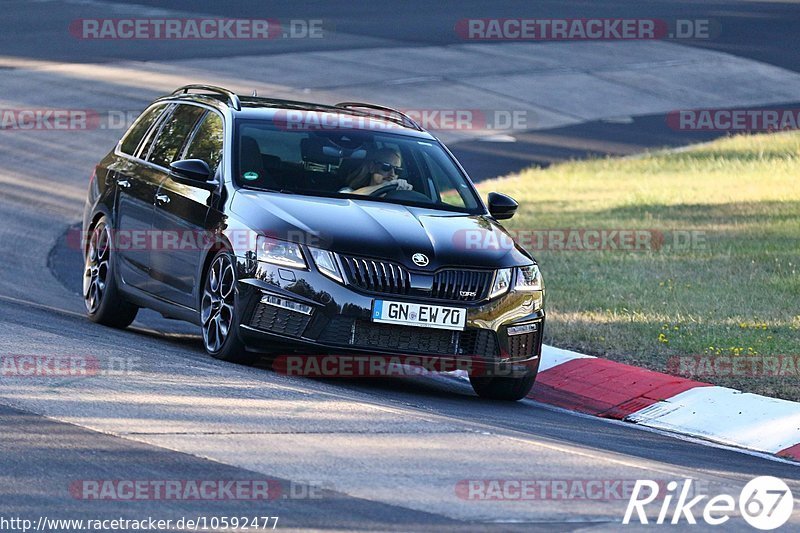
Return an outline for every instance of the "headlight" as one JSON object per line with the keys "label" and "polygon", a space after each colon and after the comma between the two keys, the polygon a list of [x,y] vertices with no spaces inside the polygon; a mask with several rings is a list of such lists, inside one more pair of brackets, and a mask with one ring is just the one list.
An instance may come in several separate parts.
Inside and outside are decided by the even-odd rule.
{"label": "headlight", "polygon": [[309,250],[315,264],[321,273],[343,284],[343,279],[339,270],[334,254],[330,251],[309,247]]}
{"label": "headlight", "polygon": [[543,280],[538,265],[531,265],[517,268],[517,276],[515,286],[515,290],[528,291],[538,291],[543,290]]}
{"label": "headlight", "polygon": [[299,245],[293,243],[281,241],[260,235],[257,239],[257,261],[295,268],[306,268],[307,265]]}
{"label": "headlight", "polygon": [[490,294],[490,298],[494,298],[507,292],[511,283],[512,269],[508,268],[504,269],[496,270],[495,280]]}

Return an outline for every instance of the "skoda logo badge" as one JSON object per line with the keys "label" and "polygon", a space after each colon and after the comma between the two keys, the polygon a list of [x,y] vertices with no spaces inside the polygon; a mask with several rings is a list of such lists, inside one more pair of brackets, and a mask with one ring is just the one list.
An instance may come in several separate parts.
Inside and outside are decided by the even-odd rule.
{"label": "skoda logo badge", "polygon": [[423,267],[428,265],[429,264],[429,260],[427,256],[421,253],[415,253],[412,257],[412,261],[417,265]]}

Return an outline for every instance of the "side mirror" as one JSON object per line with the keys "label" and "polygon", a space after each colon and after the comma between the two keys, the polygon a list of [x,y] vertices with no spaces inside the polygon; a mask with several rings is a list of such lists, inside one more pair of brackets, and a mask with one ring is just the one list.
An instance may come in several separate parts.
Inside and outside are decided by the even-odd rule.
{"label": "side mirror", "polygon": [[491,215],[498,220],[504,220],[512,218],[518,207],[518,203],[512,198],[504,194],[494,192],[490,192],[488,196],[488,208]]}
{"label": "side mirror", "polygon": [[213,190],[217,188],[219,184],[216,180],[211,180],[211,172],[208,164],[204,161],[197,159],[189,159],[176,161],[170,164],[170,176],[175,182],[208,190]]}

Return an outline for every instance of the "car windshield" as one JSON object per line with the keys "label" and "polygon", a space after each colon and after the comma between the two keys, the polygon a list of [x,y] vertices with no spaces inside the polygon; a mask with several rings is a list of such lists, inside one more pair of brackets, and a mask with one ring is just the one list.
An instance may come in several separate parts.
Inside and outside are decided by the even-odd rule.
{"label": "car windshield", "polygon": [[360,198],[482,215],[484,209],[472,185],[450,156],[437,141],[372,130],[292,131],[277,121],[257,120],[239,120],[236,128],[234,154],[234,172],[238,185],[248,188],[316,196]]}

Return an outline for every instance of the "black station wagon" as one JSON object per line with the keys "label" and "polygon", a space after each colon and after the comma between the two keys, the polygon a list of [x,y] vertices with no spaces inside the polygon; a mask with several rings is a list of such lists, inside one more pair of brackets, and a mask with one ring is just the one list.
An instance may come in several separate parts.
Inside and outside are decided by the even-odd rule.
{"label": "black station wagon", "polygon": [[266,354],[345,354],[408,355],[463,363],[475,391],[482,397],[515,400],[527,396],[538,372],[544,320],[544,287],[536,261],[496,221],[512,217],[518,205],[508,196],[491,192],[485,205],[462,167],[444,145],[405,114],[382,106],[351,102],[332,106],[235,94],[219,87],[191,84],[151,103],[93,172],[83,222],[85,241],[84,298],[89,319],[112,327],[128,327],[141,307],[200,325],[206,351],[215,358],[244,364]]}

